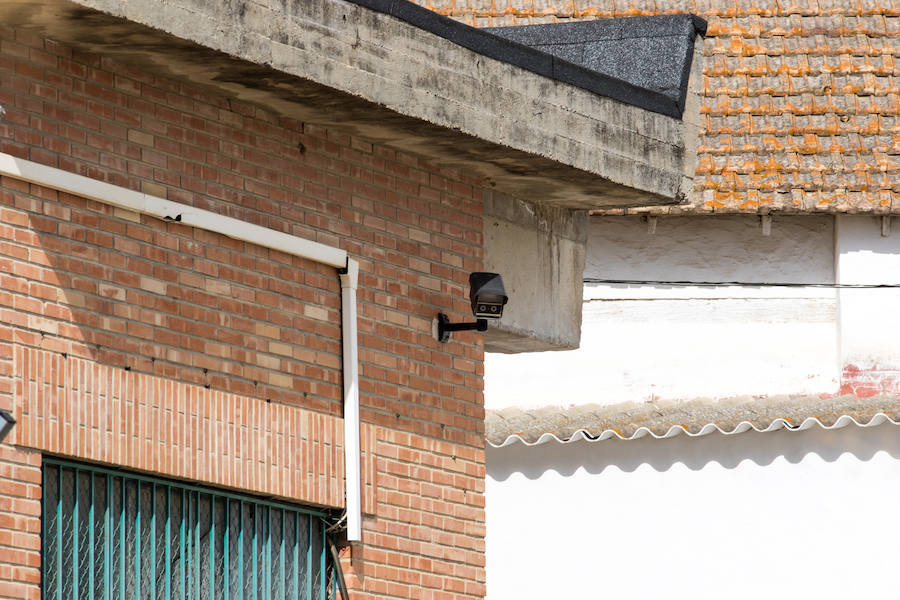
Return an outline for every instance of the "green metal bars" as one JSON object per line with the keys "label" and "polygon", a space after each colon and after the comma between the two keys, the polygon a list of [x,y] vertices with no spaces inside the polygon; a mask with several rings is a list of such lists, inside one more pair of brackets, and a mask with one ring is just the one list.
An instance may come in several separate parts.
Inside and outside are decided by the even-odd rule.
{"label": "green metal bars", "polygon": [[45,457],[43,469],[42,599],[47,600],[159,600],[328,600],[330,588],[326,552],[326,515],[281,503]]}

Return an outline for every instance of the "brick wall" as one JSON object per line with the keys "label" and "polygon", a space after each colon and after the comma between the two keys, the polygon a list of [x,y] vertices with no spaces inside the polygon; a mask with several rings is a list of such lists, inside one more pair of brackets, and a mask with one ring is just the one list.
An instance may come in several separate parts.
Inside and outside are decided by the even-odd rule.
{"label": "brick wall", "polygon": [[[344,497],[343,426],[340,418],[294,406],[240,396],[47,351],[17,345],[14,360],[16,426],[9,442],[53,454],[160,474],[175,479],[202,481],[235,489],[288,498],[315,505],[342,506]],[[374,433],[372,425],[364,425],[361,430],[363,510],[374,514]]]}
{"label": "brick wall", "polygon": [[[482,268],[481,197],[476,182],[405,155],[193,87],[190,83],[158,77],[97,56],[82,54],[24,31],[0,26],[0,102],[8,113],[0,129],[0,151],[342,248],[360,261],[359,320],[361,418],[374,432],[375,501],[364,521],[364,540],[345,560],[356,597],[457,598],[483,595],[483,470],[482,346],[478,335],[460,335],[444,346],[431,339],[431,319],[440,310],[462,319],[467,313],[467,273]],[[174,223],[166,223],[6,177],[0,179],[0,408],[21,410],[25,397],[15,356],[35,352],[132,377],[139,375],[219,395],[226,403],[241,398],[335,418],[341,415],[340,287],[334,269]],[[41,443],[0,444],[0,597],[38,598],[40,462]],[[304,498],[290,487],[257,481],[249,488],[270,495]],[[187,474],[201,482],[242,487],[245,482],[216,480],[209,471]],[[49,450],[99,461],[86,447]],[[142,469],[161,473],[161,465],[141,464]]]}

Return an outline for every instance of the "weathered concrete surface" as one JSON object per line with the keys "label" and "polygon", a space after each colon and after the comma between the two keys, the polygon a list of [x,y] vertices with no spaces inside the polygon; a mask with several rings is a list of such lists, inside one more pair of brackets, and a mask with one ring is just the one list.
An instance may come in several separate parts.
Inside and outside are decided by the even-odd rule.
{"label": "weathered concrete surface", "polygon": [[487,184],[518,198],[576,208],[604,208],[681,202],[692,187],[693,166],[684,141],[694,135],[695,124],[642,110],[484,56],[390,16],[339,0],[285,1],[281,2],[174,0],[13,0],[0,3],[0,18],[7,25],[32,28],[60,42],[121,59],[153,71],[186,78],[242,99],[260,103],[293,117],[334,127],[398,149],[418,153],[443,166],[462,169],[484,178]]}
{"label": "weathered concrete surface", "polygon": [[485,245],[485,270],[502,274],[509,300],[501,320],[492,324],[485,336],[485,349],[490,352],[507,353],[531,352],[577,348],[580,340],[587,220],[587,212],[533,204],[491,192],[485,199],[484,231]]}
{"label": "weathered concrete surface", "polygon": [[[703,39],[698,35],[694,40],[693,52],[685,97],[685,105],[682,118],[685,127],[683,140],[685,173],[690,174],[692,187],[695,172],[698,166],[698,159],[700,144],[700,107],[702,103],[703,54]],[[615,216],[627,214],[668,215],[692,214],[710,211],[699,211],[692,204],[673,204],[649,203],[643,206],[621,207],[610,207],[597,210],[596,214],[604,214]]]}

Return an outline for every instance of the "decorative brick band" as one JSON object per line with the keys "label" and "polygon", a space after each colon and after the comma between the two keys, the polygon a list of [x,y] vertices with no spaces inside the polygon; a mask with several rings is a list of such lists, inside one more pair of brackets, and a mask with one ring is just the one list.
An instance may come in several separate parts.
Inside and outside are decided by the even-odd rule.
{"label": "decorative brick band", "polygon": [[[339,418],[294,407],[221,392],[19,345],[15,352],[16,429],[12,443],[50,453],[294,500],[300,502],[333,507],[344,506],[343,423]],[[361,434],[364,510],[373,511],[375,504],[374,428],[365,425]]]}

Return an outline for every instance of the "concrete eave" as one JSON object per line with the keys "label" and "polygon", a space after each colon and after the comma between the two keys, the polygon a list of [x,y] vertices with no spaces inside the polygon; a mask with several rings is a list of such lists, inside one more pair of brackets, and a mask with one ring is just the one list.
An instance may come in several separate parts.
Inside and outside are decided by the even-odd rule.
{"label": "concrete eave", "polygon": [[199,0],[0,0],[0,19],[7,26],[28,28],[79,50],[107,55],[155,73],[181,78],[242,100],[258,103],[287,116],[323,125],[403,151],[418,153],[438,165],[461,170],[514,197],[569,208],[602,209],[683,203],[692,185],[697,130],[696,119],[679,119],[640,108],[484,55],[392,15],[359,4],[337,0],[314,0],[271,4],[239,0],[218,3]]}

